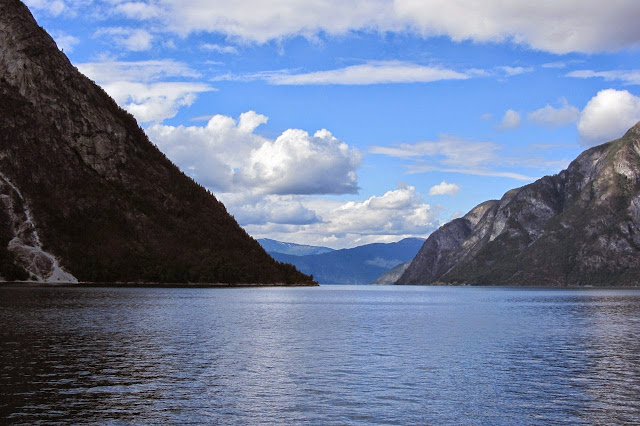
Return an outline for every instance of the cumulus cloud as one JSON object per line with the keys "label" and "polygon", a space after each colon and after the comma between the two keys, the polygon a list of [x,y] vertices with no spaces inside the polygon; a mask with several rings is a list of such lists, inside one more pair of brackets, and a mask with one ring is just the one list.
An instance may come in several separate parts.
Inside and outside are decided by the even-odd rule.
{"label": "cumulus cloud", "polygon": [[94,37],[101,37],[106,36],[113,42],[127,50],[136,52],[150,49],[152,45],[153,36],[147,31],[143,29],[139,29],[118,27],[111,27],[107,28],[100,28],[94,33]]}
{"label": "cumulus cloud", "polygon": [[470,78],[473,74],[460,72],[437,66],[425,66],[407,62],[397,61],[377,61],[358,65],[354,65],[339,69],[304,73],[293,73],[286,71],[263,72],[240,76],[226,75],[216,78],[222,80],[262,80],[274,85],[362,85],[396,83],[424,83],[445,80],[462,80]]}
{"label": "cumulus cloud", "polygon": [[218,193],[218,197],[222,200],[228,210],[241,225],[245,225],[263,226],[268,224],[301,226],[321,223],[322,219],[315,211],[304,206],[299,196],[265,195],[259,195],[249,192],[240,192],[236,193]]}
{"label": "cumulus cloud", "polygon": [[208,85],[194,82],[174,81],[158,81],[171,77],[186,77],[191,78],[198,77],[199,74],[180,62],[169,60],[154,60],[150,61],[121,62],[113,61],[82,63],[77,65],[79,70],[102,86],[107,93],[114,98],[119,105],[131,113],[142,123],[159,122],[175,116],[181,107],[190,106],[195,101],[197,94],[216,90]]}
{"label": "cumulus cloud", "polygon": [[340,204],[320,214],[325,221],[324,228],[326,232],[338,235],[349,234],[372,235],[402,235],[406,234],[423,235],[434,229],[437,225],[437,217],[440,210],[424,203],[420,195],[413,186],[403,186],[394,190],[387,191],[382,196],[373,196],[363,201],[351,201]]}
{"label": "cumulus cloud", "polygon": [[566,74],[567,77],[582,78],[592,78],[597,77],[602,78],[606,81],[619,81],[629,85],[640,85],[640,70],[622,70],[604,71],[582,70],[577,70]]}
{"label": "cumulus cloud", "polygon": [[457,184],[449,183],[443,180],[440,184],[432,186],[429,190],[429,195],[455,195],[459,192],[460,188]]}
{"label": "cumulus cloud", "polygon": [[[350,201],[346,202],[315,197],[297,196],[292,200],[285,196],[274,196],[269,200],[270,206],[265,204],[265,210],[277,211],[282,203],[300,201],[304,208],[313,211],[321,218],[321,222],[298,224],[259,222],[262,217],[256,217],[253,223],[242,223],[249,233],[257,238],[265,236],[289,242],[295,236],[295,242],[303,244],[324,245],[339,248],[349,247],[376,242],[394,242],[410,236],[418,236],[425,237],[439,225],[438,217],[442,209],[425,204],[415,188],[410,186],[401,186],[382,195],[371,197],[363,201]],[[233,202],[228,202],[227,193],[219,196],[235,216],[235,206]]]}
{"label": "cumulus cloud", "polygon": [[626,131],[640,120],[640,98],[625,90],[606,89],[599,92],[587,103],[580,116],[577,127],[580,134],[585,143],[589,145],[593,145],[621,137]]}
{"label": "cumulus cloud", "polygon": [[152,125],[147,130],[149,137],[171,159],[196,180],[215,191],[230,192],[246,190],[264,194],[336,194],[355,193],[358,189],[356,170],[360,163],[361,154],[336,138],[327,130],[319,130],[312,137],[308,132],[298,129],[287,129],[274,140],[255,134],[256,128],[267,121],[266,116],[250,111],[240,115],[238,120],[222,115],[214,115],[205,126],[180,126]]}
{"label": "cumulus cloud", "polygon": [[191,106],[196,98],[196,94],[213,90],[207,85],[196,83],[185,83],[163,82],[147,84],[134,82],[119,81],[101,85],[105,91],[120,105],[136,117],[141,123],[158,122],[175,116],[181,107]]}
{"label": "cumulus cloud", "polygon": [[520,113],[512,109],[508,109],[505,113],[500,124],[496,126],[496,129],[501,130],[511,130],[515,129],[519,127],[521,123],[521,118]]}
{"label": "cumulus cloud", "polygon": [[[599,0],[567,0],[560,2],[544,2],[488,0],[480,2],[469,0],[454,1],[444,0],[423,1],[409,0],[332,0],[320,2],[309,2],[305,0],[293,0],[285,2],[201,0],[186,2],[179,0],[165,0],[161,2],[147,3],[136,1],[120,3],[114,9],[131,18],[158,20],[170,30],[183,35],[202,31],[216,33],[251,42],[264,43],[289,37],[302,36],[312,39],[321,34],[340,35],[358,31],[413,33],[424,37],[447,36],[455,41],[471,40],[477,42],[510,42],[527,45],[535,49],[556,53],[609,51],[637,45],[640,40],[640,30],[634,18],[640,14],[640,4],[634,0],[619,0],[614,8]],[[45,0],[31,0],[40,4]]]}
{"label": "cumulus cloud", "polygon": [[581,111],[576,107],[569,104],[566,98],[561,98],[559,108],[548,105],[532,112],[527,115],[528,120],[540,125],[547,127],[557,127],[571,124],[577,121]]}

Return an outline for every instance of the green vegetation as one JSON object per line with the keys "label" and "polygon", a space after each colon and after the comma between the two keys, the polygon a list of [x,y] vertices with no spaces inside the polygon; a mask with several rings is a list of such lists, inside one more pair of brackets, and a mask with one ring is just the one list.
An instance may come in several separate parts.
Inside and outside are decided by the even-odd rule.
{"label": "green vegetation", "polygon": [[[299,272],[292,266],[276,262],[241,228],[212,194],[185,175],[150,142],[133,117],[121,108],[99,87],[78,72],[46,33],[40,30],[26,8],[5,6],[0,22],[16,35],[13,40],[1,40],[4,55],[0,60],[20,59],[26,66],[17,74],[6,73],[0,81],[0,170],[17,186],[28,201],[45,249],[58,257],[65,268],[82,281],[245,283],[313,283],[312,278]],[[15,261],[6,250],[5,239],[0,242],[0,273],[6,280],[24,277],[24,271],[14,267]]]}

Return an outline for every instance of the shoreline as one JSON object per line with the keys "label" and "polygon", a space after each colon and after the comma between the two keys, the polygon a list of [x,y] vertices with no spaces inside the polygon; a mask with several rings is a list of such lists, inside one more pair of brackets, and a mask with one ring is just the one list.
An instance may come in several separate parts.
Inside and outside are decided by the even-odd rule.
{"label": "shoreline", "polygon": [[361,285],[302,283],[295,284],[275,283],[268,284],[248,283],[237,284],[215,283],[153,283],[131,282],[91,282],[69,283],[26,282],[20,281],[0,281],[0,288],[7,287],[40,288],[160,288],[214,288],[218,289],[231,288],[269,288],[333,286],[338,287],[355,286],[364,288],[373,287],[377,288],[382,287],[448,287],[497,289],[566,290],[640,290],[640,285],[632,286],[595,286],[591,285],[585,286],[573,285],[555,286],[533,285],[480,285],[458,284],[433,284],[423,285],[419,284],[403,285],[375,285],[365,284]]}
{"label": "shoreline", "polygon": [[291,284],[279,283],[262,284],[254,283],[230,284],[226,283],[159,283],[129,282],[90,282],[68,283],[28,282],[0,282],[0,287],[8,287],[71,288],[165,288],[259,288],[282,287],[315,287],[319,286],[318,284],[306,283]]}

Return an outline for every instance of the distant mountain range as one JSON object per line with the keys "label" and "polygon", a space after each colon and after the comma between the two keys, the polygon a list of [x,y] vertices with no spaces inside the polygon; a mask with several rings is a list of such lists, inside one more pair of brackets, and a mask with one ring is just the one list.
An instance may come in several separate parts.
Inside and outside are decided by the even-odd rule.
{"label": "distant mountain range", "polygon": [[543,177],[531,184],[509,191],[500,199],[481,203],[464,216],[442,226],[428,238],[418,254],[398,281],[398,284],[540,285],[545,286],[571,285],[610,286],[640,285],[640,122],[621,138],[586,150],[563,171],[556,175]]}
{"label": "distant mountain range", "polygon": [[151,143],[132,115],[123,110],[98,86],[78,71],[58,48],[55,42],[36,22],[26,6],[18,0],[1,0],[0,5],[0,280],[73,281],[180,282],[253,284],[312,284],[312,280],[291,266],[276,262],[242,229],[213,195],[184,174]]}
{"label": "distant mountain range", "polygon": [[[312,274],[315,280],[322,284],[369,284],[391,269],[398,265],[409,261],[414,258],[425,240],[417,238],[407,238],[395,243],[374,243],[348,249],[335,250],[323,253],[300,256],[267,250],[276,260],[294,265],[305,274]],[[308,246],[311,250],[324,248]],[[285,247],[289,243],[280,243]]]}
{"label": "distant mountain range", "polygon": [[395,284],[409,266],[411,262],[410,261],[398,265],[383,274],[371,283],[373,285],[391,285]]}
{"label": "distant mountain range", "polygon": [[298,256],[321,254],[330,252],[335,250],[327,247],[306,245],[284,242],[266,238],[262,238],[257,240],[264,249],[269,253],[273,252]]}

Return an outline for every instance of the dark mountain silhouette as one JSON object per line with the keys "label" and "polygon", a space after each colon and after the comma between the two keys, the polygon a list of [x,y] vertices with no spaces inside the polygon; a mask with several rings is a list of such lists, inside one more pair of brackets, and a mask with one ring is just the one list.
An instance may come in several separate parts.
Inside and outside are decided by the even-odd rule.
{"label": "dark mountain silhouette", "polygon": [[150,142],[133,117],[119,107],[101,88],[77,71],[47,33],[35,21],[26,6],[17,0],[1,0],[0,5],[0,276],[7,280],[31,278],[46,281],[110,281],[244,283],[311,283],[311,279],[291,266],[276,262],[234,220],[212,194],[185,175]]}

